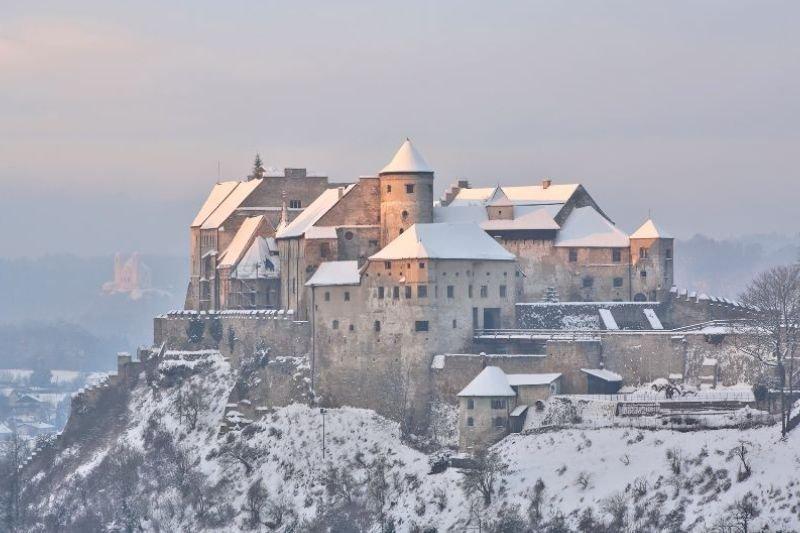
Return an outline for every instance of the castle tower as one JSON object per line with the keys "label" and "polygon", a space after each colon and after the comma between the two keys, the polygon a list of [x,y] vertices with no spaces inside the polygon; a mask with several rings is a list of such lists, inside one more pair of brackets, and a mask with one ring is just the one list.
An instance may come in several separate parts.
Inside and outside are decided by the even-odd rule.
{"label": "castle tower", "polygon": [[429,223],[433,221],[433,187],[434,171],[407,138],[389,163],[379,172],[380,194],[381,246],[385,246],[400,234],[415,223]]}
{"label": "castle tower", "polygon": [[650,218],[630,236],[631,258],[631,296],[634,301],[657,301],[663,299],[674,283],[673,271],[674,257],[674,238],[651,220]]}

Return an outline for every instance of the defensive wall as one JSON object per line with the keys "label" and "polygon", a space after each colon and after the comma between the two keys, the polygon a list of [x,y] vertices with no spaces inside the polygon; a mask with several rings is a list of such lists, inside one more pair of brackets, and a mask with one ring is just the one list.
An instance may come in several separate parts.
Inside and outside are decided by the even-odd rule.
{"label": "defensive wall", "polygon": [[158,346],[165,345],[168,349],[182,350],[219,349],[223,356],[229,357],[233,365],[238,365],[244,357],[254,354],[258,351],[268,350],[271,356],[304,357],[310,352],[311,342],[311,329],[308,322],[294,320],[293,311],[277,310],[227,310],[214,312],[178,310],[154,318],[154,344]]}

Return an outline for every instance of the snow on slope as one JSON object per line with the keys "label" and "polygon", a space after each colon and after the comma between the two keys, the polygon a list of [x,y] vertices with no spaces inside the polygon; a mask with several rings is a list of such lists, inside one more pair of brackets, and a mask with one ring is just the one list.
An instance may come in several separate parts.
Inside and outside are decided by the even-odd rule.
{"label": "snow on slope", "polygon": [[[43,496],[32,504],[32,517],[43,522],[63,513],[85,521],[89,515],[107,527],[125,528],[133,520],[146,531],[229,531],[247,528],[254,486],[260,479],[270,505],[263,507],[262,521],[281,515],[281,525],[261,531],[317,530],[318,525],[334,523],[329,510],[334,507],[349,510],[345,521],[356,530],[375,530],[381,516],[399,531],[462,531],[480,519],[484,527],[502,514],[528,514],[536,481],[543,482],[541,510],[545,521],[563,515],[571,531],[577,529],[581,513],[590,506],[596,516],[610,521],[611,502],[622,502],[631,531],[703,531],[734,502],[752,491],[762,512],[751,528],[800,529],[800,483],[800,431],[781,443],[776,429],[726,430],[687,433],[625,429],[574,430],[510,436],[492,448],[510,466],[487,509],[478,499],[468,499],[461,488],[462,472],[452,467],[440,474],[429,474],[429,456],[402,443],[398,425],[364,409],[326,409],[323,457],[323,417],[320,410],[297,404],[276,410],[245,429],[220,434],[227,398],[238,376],[218,353],[170,353],[171,359],[162,362],[155,382],[141,379],[128,400],[128,425],[118,434],[92,435],[91,454],[77,445],[60,453],[54,464],[67,471],[63,478],[51,477],[42,486]],[[194,426],[176,407],[199,389],[205,402]],[[737,481],[740,462],[730,451],[745,440],[753,473],[747,480]],[[668,456],[677,457],[678,474],[673,471]]]}

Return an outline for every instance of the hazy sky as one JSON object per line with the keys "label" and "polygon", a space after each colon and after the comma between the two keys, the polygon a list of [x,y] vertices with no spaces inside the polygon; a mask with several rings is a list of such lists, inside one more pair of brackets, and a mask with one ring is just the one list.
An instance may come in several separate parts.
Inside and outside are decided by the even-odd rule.
{"label": "hazy sky", "polygon": [[699,232],[722,237],[741,232],[800,232],[800,30],[800,2],[739,1],[521,2],[453,1],[349,2],[87,1],[0,1],[0,221],[4,234],[0,255],[13,256],[59,252],[102,254],[122,250],[184,254],[188,248],[188,224],[221,167],[223,179],[245,176],[258,150],[268,166],[308,166],[343,182],[381,169],[406,135],[411,137],[436,171],[437,193],[458,177],[479,185],[538,183],[546,175],[558,182],[581,182],[623,229],[632,230],[652,209],[655,219],[683,238]]}

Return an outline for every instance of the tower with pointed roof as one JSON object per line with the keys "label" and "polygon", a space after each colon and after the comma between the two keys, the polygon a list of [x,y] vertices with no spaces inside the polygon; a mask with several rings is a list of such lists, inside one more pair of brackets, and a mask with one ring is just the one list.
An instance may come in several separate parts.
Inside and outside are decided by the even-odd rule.
{"label": "tower with pointed roof", "polygon": [[433,186],[434,172],[410,140],[406,139],[389,163],[379,172],[380,194],[381,246],[385,246],[415,223],[433,223]]}
{"label": "tower with pointed roof", "polygon": [[649,218],[630,236],[631,258],[631,296],[634,301],[657,301],[663,299],[669,291],[674,282],[673,270],[674,262],[674,237]]}

